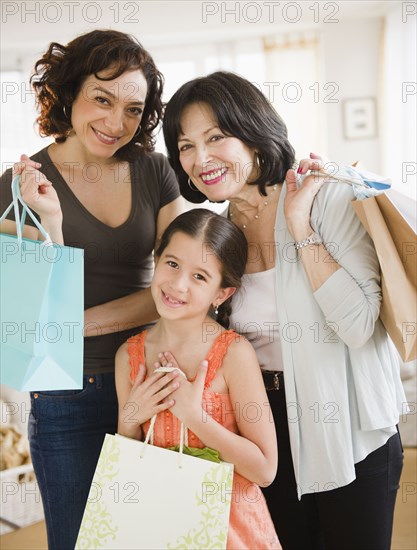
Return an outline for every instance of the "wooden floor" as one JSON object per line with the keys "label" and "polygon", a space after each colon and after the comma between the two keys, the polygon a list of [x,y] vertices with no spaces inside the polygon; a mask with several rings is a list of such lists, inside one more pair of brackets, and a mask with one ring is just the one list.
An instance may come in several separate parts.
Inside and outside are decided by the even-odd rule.
{"label": "wooden floor", "polygon": [[[394,523],[394,530],[392,544],[392,550],[417,550],[417,544],[417,448],[407,448],[405,451],[405,461],[397,500]],[[0,537],[0,546],[1,550],[45,550],[47,547],[45,525],[41,522]]]}
{"label": "wooden floor", "polygon": [[400,487],[397,498],[394,520],[394,528],[392,544],[392,550],[417,550],[417,448],[405,448],[404,467],[400,483]]}

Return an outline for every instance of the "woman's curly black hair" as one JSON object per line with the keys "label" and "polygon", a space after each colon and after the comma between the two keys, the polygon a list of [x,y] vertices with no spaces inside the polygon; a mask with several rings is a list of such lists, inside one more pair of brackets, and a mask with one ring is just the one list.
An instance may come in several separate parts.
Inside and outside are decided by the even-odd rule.
{"label": "woman's curly black hair", "polygon": [[[115,157],[121,160],[130,160],[138,155],[139,151],[150,152],[154,150],[155,139],[153,133],[160,123],[163,112],[162,95],[164,81],[151,56],[135,38],[127,34],[113,30],[96,30],[77,37],[65,46],[55,42],[51,43],[47,51],[36,63],[30,81],[35,91],[40,114],[37,120],[41,136],[53,136],[58,144],[64,142],[71,128],[71,108],[84,82],[90,75],[94,75],[97,79],[109,81],[118,77],[126,71],[141,69],[146,79],[148,88],[144,111],[142,117],[140,134],[116,152]],[[98,75],[104,70],[108,71],[105,77]],[[139,142],[140,148],[134,145]]]}

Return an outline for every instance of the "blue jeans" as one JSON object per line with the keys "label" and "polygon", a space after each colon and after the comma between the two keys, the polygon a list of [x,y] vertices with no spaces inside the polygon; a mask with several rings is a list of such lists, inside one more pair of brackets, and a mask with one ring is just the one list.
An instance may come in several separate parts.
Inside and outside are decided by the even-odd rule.
{"label": "blue jeans", "polygon": [[50,391],[31,393],[31,410],[28,429],[32,461],[42,497],[46,523],[49,549],[54,550],[73,550],[75,545],[90,487],[104,438],[106,433],[114,434],[117,430],[117,401],[114,378],[114,373],[107,374],[84,376],[83,390]]}

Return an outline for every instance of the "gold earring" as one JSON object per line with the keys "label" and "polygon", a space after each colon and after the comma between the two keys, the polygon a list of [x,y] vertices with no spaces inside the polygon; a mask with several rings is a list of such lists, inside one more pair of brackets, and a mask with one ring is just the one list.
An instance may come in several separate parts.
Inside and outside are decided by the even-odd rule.
{"label": "gold earring", "polygon": [[213,304],[214,312],[217,316],[218,315],[218,311],[219,305],[217,304]]}
{"label": "gold earring", "polygon": [[142,128],[140,124],[137,130],[132,139],[134,142],[135,146],[137,146],[143,148],[144,146],[143,144],[138,141],[134,141],[135,140],[139,139],[139,138]]}
{"label": "gold earring", "polygon": [[65,117],[70,124],[71,124],[71,118],[68,114],[67,110],[67,106],[63,106],[63,110],[62,108]]}
{"label": "gold earring", "polygon": [[187,182],[189,187],[192,191],[197,192],[199,191],[197,187],[193,184],[190,178],[189,176]]}
{"label": "gold earring", "polygon": [[264,164],[264,160],[259,152],[256,152],[255,155],[255,162],[258,168],[261,169],[262,165]]}

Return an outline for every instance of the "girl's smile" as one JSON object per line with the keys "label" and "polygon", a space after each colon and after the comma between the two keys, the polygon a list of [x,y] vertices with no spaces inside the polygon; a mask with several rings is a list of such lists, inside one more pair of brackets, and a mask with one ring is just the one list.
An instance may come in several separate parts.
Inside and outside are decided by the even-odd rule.
{"label": "girl's smile", "polygon": [[161,291],[162,295],[162,299],[165,305],[176,308],[185,305],[186,302],[182,301],[183,300],[176,299],[169,295]]}
{"label": "girl's smile", "polygon": [[152,293],[158,312],[163,319],[194,319],[198,317],[204,320],[212,304],[222,302],[228,297],[230,289],[221,289],[222,274],[220,262],[206,244],[199,239],[178,231],[172,235],[170,241],[157,261],[154,275],[151,286]]}

